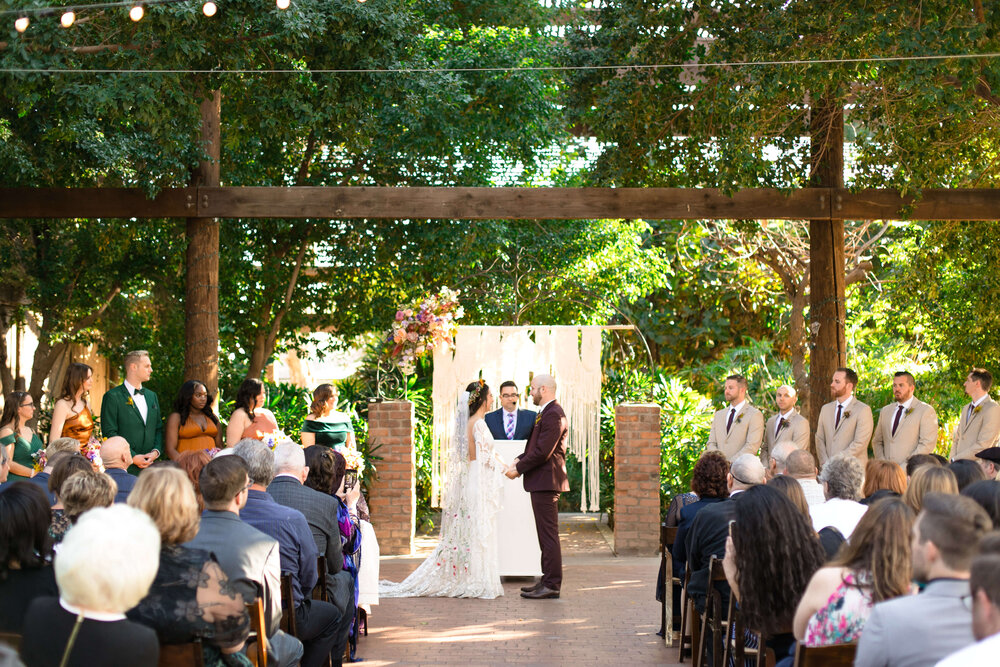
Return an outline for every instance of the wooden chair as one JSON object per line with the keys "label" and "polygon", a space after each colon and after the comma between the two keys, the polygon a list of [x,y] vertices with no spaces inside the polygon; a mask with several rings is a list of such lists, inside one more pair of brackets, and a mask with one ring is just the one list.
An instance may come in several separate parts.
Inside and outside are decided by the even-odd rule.
{"label": "wooden chair", "polygon": [[19,651],[21,646],[22,638],[21,634],[6,632],[0,632],[0,643],[4,643],[12,647],[15,651]]}
{"label": "wooden chair", "polygon": [[796,647],[794,667],[853,667],[857,644],[853,643],[820,647],[807,647],[799,643]]}
{"label": "wooden chair", "polygon": [[204,657],[201,640],[197,638],[195,641],[183,644],[160,645],[160,654],[158,667],[204,667]]}
{"label": "wooden chair", "polygon": [[291,575],[284,572],[281,576],[281,598],[282,616],[280,627],[283,631],[292,636],[297,638],[297,629],[295,613],[295,609]]}
{"label": "wooden chair", "polygon": [[[697,644],[700,626],[699,617],[695,612],[693,602],[688,595],[688,586],[691,572],[687,570],[682,584],[681,605],[681,628],[678,640],[678,663],[683,663],[686,654],[692,654]],[[688,625],[692,626],[689,633]]]}
{"label": "wooden chair", "polygon": [[701,616],[701,630],[693,663],[694,667],[702,667],[705,661],[708,641],[712,642],[712,667],[722,667],[724,639],[728,631],[728,619],[723,617],[724,611],[722,601],[722,595],[715,584],[726,581],[726,577],[722,564],[722,560],[712,555],[709,568],[710,573],[707,598],[704,612]]}
{"label": "wooden chair", "polygon": [[723,655],[723,665],[728,665],[731,657],[737,667],[743,667],[746,657],[755,659],[757,667],[766,667],[766,648],[764,644],[764,639],[761,633],[755,633],[758,649],[747,648],[744,641],[746,630],[744,619],[736,603],[735,595],[730,595],[727,618],[733,631],[727,634],[725,641],[725,649]]}
{"label": "wooden chair", "polygon": [[660,542],[661,556],[661,567],[664,571],[664,588],[661,594],[661,626],[664,630],[664,643],[668,646],[672,645],[673,626],[680,620],[681,614],[680,610],[674,608],[671,604],[672,614],[670,620],[670,626],[668,627],[667,611],[668,601],[672,602],[674,587],[680,587],[681,583],[678,577],[673,576],[672,559],[671,551],[677,535],[677,527],[666,527],[661,524]]}
{"label": "wooden chair", "polygon": [[263,600],[259,595],[252,602],[246,603],[246,609],[250,618],[251,634],[248,640],[247,656],[256,667],[267,667],[267,640]]}

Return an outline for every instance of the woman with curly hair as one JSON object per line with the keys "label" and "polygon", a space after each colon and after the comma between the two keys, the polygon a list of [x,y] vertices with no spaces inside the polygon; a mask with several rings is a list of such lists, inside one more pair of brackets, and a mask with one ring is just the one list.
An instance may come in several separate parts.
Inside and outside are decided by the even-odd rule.
{"label": "woman with curly hair", "polygon": [[748,629],[762,633],[779,659],[789,654],[794,648],[792,624],[796,609],[811,577],[824,563],[825,555],[819,540],[809,521],[787,496],[773,487],[758,485],[748,489],[733,499],[734,520],[731,524],[723,565],[733,593],[737,598]]}
{"label": "woman with curly hair", "polygon": [[678,578],[683,579],[687,560],[687,555],[685,543],[687,534],[698,512],[711,505],[726,500],[729,496],[727,481],[730,465],[724,454],[715,450],[705,452],[696,463],[692,475],[691,490],[698,495],[699,500],[682,508],[676,537],[672,551],[673,571]]}
{"label": "woman with curly hair", "polygon": [[796,639],[808,646],[824,646],[854,642],[858,640],[874,604],[910,593],[911,549],[911,534],[914,514],[904,502],[897,498],[885,498],[874,503],[859,522],[850,540],[831,563],[817,571],[811,580],[795,613],[794,628]]}

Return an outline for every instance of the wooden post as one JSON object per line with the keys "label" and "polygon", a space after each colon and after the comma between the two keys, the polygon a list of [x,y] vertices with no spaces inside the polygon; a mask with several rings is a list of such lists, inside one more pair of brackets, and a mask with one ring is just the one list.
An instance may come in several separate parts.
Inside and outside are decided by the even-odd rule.
{"label": "wooden post", "polygon": [[[187,249],[186,256],[185,379],[196,379],[204,383],[212,395],[218,397],[218,364],[219,320],[218,316],[219,268],[219,224],[217,218],[188,218],[186,225]],[[220,186],[221,93],[215,89],[200,105],[202,122],[201,139],[203,149],[209,159],[201,161],[192,176],[192,186]]]}
{"label": "wooden post", "polygon": [[[829,383],[836,368],[846,364],[846,328],[844,223],[842,219],[810,220],[810,296],[811,344],[809,387],[809,416],[811,429],[814,434],[822,405],[830,400]],[[811,141],[811,186],[816,187],[843,188],[843,106],[829,99],[822,99],[813,109],[810,123]],[[839,205],[831,202],[831,209],[835,215]]]}

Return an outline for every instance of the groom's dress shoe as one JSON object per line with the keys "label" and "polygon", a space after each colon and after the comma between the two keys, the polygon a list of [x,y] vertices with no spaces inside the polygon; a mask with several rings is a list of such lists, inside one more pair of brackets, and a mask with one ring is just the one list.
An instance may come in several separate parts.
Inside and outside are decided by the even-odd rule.
{"label": "groom's dress shoe", "polygon": [[523,592],[532,592],[536,591],[542,587],[542,583],[543,582],[539,581],[534,584],[530,586],[525,586],[520,589]]}
{"label": "groom's dress shoe", "polygon": [[542,585],[537,590],[530,592],[522,592],[521,597],[528,599],[556,599],[560,597],[560,593],[558,590],[550,589]]}

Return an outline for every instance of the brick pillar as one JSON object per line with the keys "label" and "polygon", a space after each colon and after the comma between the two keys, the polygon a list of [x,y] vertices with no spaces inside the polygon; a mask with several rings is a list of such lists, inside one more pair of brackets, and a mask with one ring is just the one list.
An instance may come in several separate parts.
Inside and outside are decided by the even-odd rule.
{"label": "brick pillar", "polygon": [[660,408],[654,404],[625,403],[616,407],[615,469],[614,538],[615,552],[620,555],[655,555],[659,545],[660,503],[659,494],[659,476],[661,456],[660,441]]}
{"label": "brick pillar", "polygon": [[377,463],[378,479],[371,485],[369,501],[372,523],[377,535],[381,553],[385,555],[409,555],[412,549],[415,530],[416,500],[415,487],[415,452],[413,442],[413,404],[408,401],[369,403],[369,439],[373,446],[379,445],[378,455],[383,459]]}

